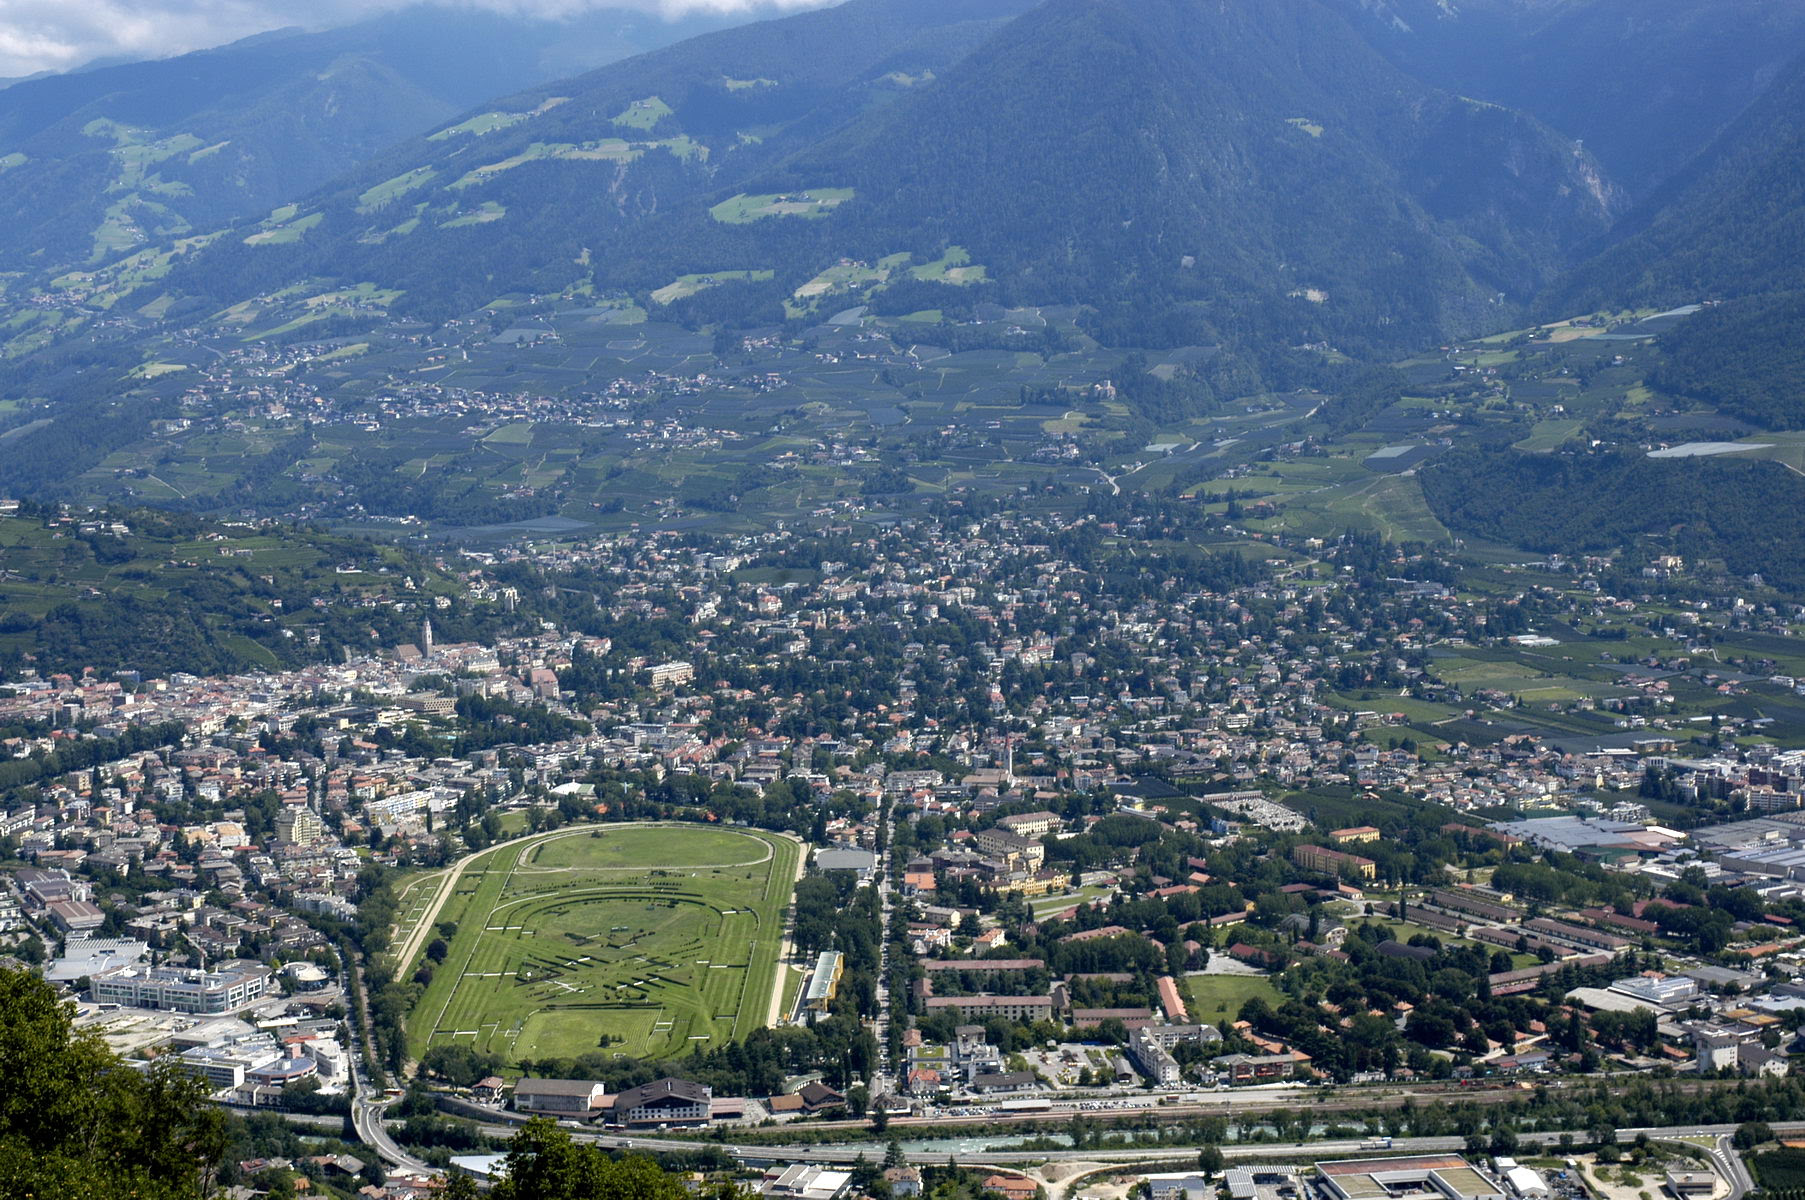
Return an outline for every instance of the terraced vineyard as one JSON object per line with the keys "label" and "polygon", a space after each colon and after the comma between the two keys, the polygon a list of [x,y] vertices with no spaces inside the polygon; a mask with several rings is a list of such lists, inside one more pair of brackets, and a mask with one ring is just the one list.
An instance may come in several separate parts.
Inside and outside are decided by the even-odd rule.
{"label": "terraced vineyard", "polygon": [[607,1046],[641,1058],[674,1057],[746,1034],[767,1023],[786,913],[800,853],[793,841],[762,832],[662,825],[572,829],[492,851],[467,869],[438,919],[457,928],[410,1022],[410,1051],[416,1055],[449,1039],[520,1060],[582,1053]]}

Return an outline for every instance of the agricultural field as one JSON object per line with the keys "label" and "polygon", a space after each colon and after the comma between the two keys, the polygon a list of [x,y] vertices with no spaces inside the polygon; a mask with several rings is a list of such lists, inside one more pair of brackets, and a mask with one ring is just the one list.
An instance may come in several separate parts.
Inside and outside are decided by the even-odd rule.
{"label": "agricultural field", "polygon": [[769,281],[775,273],[769,269],[753,270],[731,270],[683,275],[671,283],[654,291],[650,295],[655,304],[667,305],[697,294],[713,286],[732,281]]}
{"label": "agricultural field", "polygon": [[987,277],[986,266],[972,264],[969,252],[963,246],[951,246],[939,260],[910,268],[912,278],[930,282],[940,282],[963,286],[983,282]]}
{"label": "agricultural field", "polygon": [[853,198],[854,190],[850,188],[816,188],[787,194],[737,195],[714,206],[709,212],[715,221],[727,224],[744,224],[767,217],[782,216],[817,218],[829,215],[833,210]]}
{"label": "agricultural field", "polygon": [[1773,1190],[1794,1190],[1805,1186],[1805,1151],[1788,1145],[1753,1156],[1749,1161],[1757,1180],[1765,1188]]}
{"label": "agricultural field", "polygon": [[[454,1039],[517,1061],[611,1048],[635,1057],[670,1058],[740,1037],[767,1024],[777,986],[783,923],[799,865],[799,848],[788,839],[761,832],[700,827],[636,825],[569,829],[488,852],[463,873],[437,922],[457,927],[409,1024],[412,1054]],[[404,919],[416,923],[416,893],[404,895]]]}
{"label": "agricultural field", "polygon": [[642,130],[650,130],[662,120],[673,115],[673,111],[660,97],[652,96],[635,102],[626,110],[613,119],[614,124]]}

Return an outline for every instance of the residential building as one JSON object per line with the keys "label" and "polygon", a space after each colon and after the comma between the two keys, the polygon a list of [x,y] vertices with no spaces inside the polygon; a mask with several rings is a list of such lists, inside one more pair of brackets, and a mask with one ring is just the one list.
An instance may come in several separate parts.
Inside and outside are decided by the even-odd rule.
{"label": "residential building", "polygon": [[1376,879],[1376,862],[1364,857],[1309,844],[1302,844],[1293,848],[1292,859],[1301,869],[1336,876],[1353,876],[1365,880]]}

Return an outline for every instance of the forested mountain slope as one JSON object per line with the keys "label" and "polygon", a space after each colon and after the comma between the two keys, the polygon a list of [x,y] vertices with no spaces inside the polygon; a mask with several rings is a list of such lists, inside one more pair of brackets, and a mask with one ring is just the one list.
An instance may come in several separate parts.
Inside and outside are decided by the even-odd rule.
{"label": "forested mountain slope", "polygon": [[1608,226],[1618,195],[1587,155],[1528,116],[1432,90],[1386,62],[1319,0],[1085,0],[950,2],[854,0],[844,6],[709,36],[500,103],[390,154],[271,227],[225,237],[173,274],[171,284],[221,304],[309,277],[365,280],[404,291],[397,310],[442,317],[508,292],[655,288],[689,272],[771,270],[766,299],[788,296],[843,258],[867,263],[905,252],[924,262],[961,245],[1012,300],[1088,302],[1104,310],[1099,329],[1130,322],[1168,341],[1218,336],[1393,349],[1495,323]]}
{"label": "forested mountain slope", "polygon": [[222,302],[302,278],[369,279],[405,291],[401,309],[441,318],[509,291],[552,292],[591,277],[608,286],[620,275],[612,260],[637,250],[644,221],[673,210],[705,213],[701,199],[866,111],[927,85],[1033,0],[851,0],[847,4],[704,36],[604,69],[490,103],[369,163],[319,193],[276,228],[227,237],[177,270],[174,286]]}
{"label": "forested mountain slope", "polygon": [[1678,171],[1773,83],[1793,56],[1805,50],[1805,0],[1460,0],[1334,0],[1376,47],[1403,68],[1444,89],[1525,110],[1568,136],[1581,139],[1616,181],[1640,198]]}
{"label": "forested mountain slope", "polygon": [[669,23],[644,13],[598,10],[564,22],[526,20],[464,9],[416,8],[321,33],[285,30],[199,53],[28,80],[0,91],[0,269],[39,268],[101,260],[143,244],[207,230],[300,197],[391,145],[490,97],[656,47],[725,23],[719,15]]}
{"label": "forested mountain slope", "polygon": [[1496,320],[1500,299],[1521,298],[1577,243],[1606,228],[1617,196],[1585,155],[1524,115],[1431,90],[1389,65],[1317,0],[1053,0],[1015,22],[933,88],[873,115],[786,165],[782,183],[831,182],[853,186],[861,199],[840,217],[859,253],[874,253],[883,237],[911,248],[961,243],[1026,299],[1087,300],[1141,325],[1173,305],[1192,305],[1199,324],[1295,342],[1329,338],[1351,351],[1429,339]]}
{"label": "forested mountain slope", "polygon": [[1668,304],[1704,298],[1746,296],[1805,289],[1805,108],[1805,56],[1791,62],[1782,78],[1681,174],[1622,223],[1616,234],[1622,241],[1576,271],[1549,295],[1549,306],[1571,309],[1617,304]]}

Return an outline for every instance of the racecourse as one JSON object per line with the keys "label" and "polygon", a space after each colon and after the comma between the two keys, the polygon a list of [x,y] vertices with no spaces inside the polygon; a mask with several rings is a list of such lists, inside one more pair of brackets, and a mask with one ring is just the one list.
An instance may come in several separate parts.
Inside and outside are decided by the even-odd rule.
{"label": "racecourse", "polygon": [[604,1051],[648,1058],[669,1058],[742,1036],[766,1023],[777,987],[780,949],[801,852],[796,841],[763,831],[684,824],[578,826],[496,847],[443,878],[421,883],[439,901],[406,939],[410,973],[424,964],[439,925],[456,927],[409,1022],[409,1050],[416,1058],[432,1046],[452,1040],[517,1061]]}

